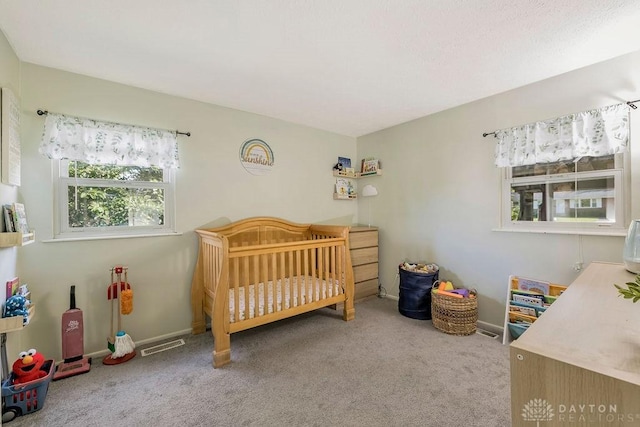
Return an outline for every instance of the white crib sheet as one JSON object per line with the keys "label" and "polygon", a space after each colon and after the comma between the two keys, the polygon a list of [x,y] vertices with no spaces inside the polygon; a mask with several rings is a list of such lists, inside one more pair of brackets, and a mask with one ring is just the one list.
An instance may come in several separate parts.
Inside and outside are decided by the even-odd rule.
{"label": "white crib sheet", "polygon": [[[277,311],[305,304],[307,300],[306,296],[314,290],[313,301],[338,295],[340,284],[338,280],[329,279],[329,281],[322,280],[318,278],[296,276],[292,278],[285,278],[282,287],[279,279],[275,284],[276,294]],[[265,288],[264,283],[258,283],[258,316],[265,315]],[[269,281],[267,285],[267,314],[274,313],[274,281]],[[238,288],[239,300],[239,320],[245,320],[245,306],[246,296],[245,287]],[[255,285],[249,285],[248,289],[249,313],[249,319],[254,318],[255,296],[254,297]],[[235,322],[235,292],[231,288],[229,291],[229,304],[230,322]],[[298,281],[302,280],[301,296],[298,300]],[[293,298],[290,297],[290,289],[293,294]],[[284,300],[283,302],[282,290],[284,290]]]}

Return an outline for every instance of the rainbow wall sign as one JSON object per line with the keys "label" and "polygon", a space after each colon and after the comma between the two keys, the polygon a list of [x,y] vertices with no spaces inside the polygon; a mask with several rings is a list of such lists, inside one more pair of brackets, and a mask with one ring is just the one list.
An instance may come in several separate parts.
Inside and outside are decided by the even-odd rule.
{"label": "rainbow wall sign", "polygon": [[244,168],[250,173],[256,175],[264,175],[268,173],[272,170],[274,163],[274,156],[273,152],[267,143],[260,139],[249,139],[242,144],[240,151],[240,160]]}

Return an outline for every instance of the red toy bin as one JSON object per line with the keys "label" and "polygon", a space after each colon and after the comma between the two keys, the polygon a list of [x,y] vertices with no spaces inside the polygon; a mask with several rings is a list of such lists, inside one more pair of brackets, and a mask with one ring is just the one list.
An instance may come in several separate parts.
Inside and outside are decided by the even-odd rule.
{"label": "red toy bin", "polygon": [[43,370],[47,371],[47,375],[42,378],[21,384],[12,384],[14,374],[12,373],[9,378],[2,383],[2,387],[3,419],[6,412],[14,412],[15,416],[20,416],[34,412],[41,409],[44,405],[47,392],[55,370],[55,365],[54,360],[46,360],[43,366]]}

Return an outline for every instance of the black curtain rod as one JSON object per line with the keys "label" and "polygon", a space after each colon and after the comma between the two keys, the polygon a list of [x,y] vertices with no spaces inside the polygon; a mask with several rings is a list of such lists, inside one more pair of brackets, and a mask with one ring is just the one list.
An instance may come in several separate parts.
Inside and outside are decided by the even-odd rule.
{"label": "black curtain rod", "polygon": [[[182,132],[178,130],[176,130],[172,132],[174,132],[178,135],[185,135],[190,138],[191,134],[192,133],[188,132]],[[43,115],[47,115],[49,112],[46,110],[37,109],[37,114],[41,116]]]}
{"label": "black curtain rod", "polygon": [[[640,102],[640,99],[637,100],[631,101],[627,101],[626,104],[633,109],[637,109],[638,107],[634,104]],[[482,133],[483,137],[486,137],[490,135],[494,135],[495,136],[497,131],[493,131],[495,132]]]}

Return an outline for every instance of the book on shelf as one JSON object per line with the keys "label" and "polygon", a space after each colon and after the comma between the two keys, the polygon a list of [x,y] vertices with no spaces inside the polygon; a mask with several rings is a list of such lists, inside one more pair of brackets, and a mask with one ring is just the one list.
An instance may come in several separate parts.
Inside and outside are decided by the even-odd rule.
{"label": "book on shelf", "polygon": [[13,211],[14,227],[16,232],[20,232],[24,234],[29,234],[29,229],[27,221],[26,213],[24,205],[21,203],[13,203],[12,207]]}
{"label": "book on shelf", "polygon": [[538,315],[535,308],[521,305],[513,304],[513,303],[509,305],[509,310],[510,312],[521,313],[530,316],[534,317],[538,317]]}
{"label": "book on shelf", "polygon": [[518,281],[518,289],[525,291],[527,291],[545,295],[549,295],[550,291],[550,286],[549,282],[545,282],[531,279],[519,278]]}
{"label": "book on shelf", "polygon": [[3,205],[3,213],[5,226],[4,227],[4,231],[7,232],[15,232],[16,230],[14,225],[13,210],[12,206],[8,204],[4,204],[6,205]]}
{"label": "book on shelf", "polygon": [[376,174],[379,168],[379,160],[377,159],[364,159],[362,160],[361,169],[361,175],[363,175]]}
{"label": "book on shelf", "polygon": [[541,296],[535,295],[529,295],[513,294],[512,299],[513,301],[533,306],[543,307],[544,303],[544,298],[540,295]]}
{"label": "book on shelf", "polygon": [[340,164],[341,165],[343,169],[349,168],[353,167],[351,165],[351,159],[346,157],[338,157],[338,164]]}
{"label": "book on shelf", "polygon": [[338,178],[337,177],[335,186],[336,188],[336,192],[338,196],[342,196],[347,197],[349,194],[349,189],[351,186],[349,180],[342,178]]}
{"label": "book on shelf", "polygon": [[8,299],[12,296],[16,294],[19,287],[19,279],[20,278],[16,277],[6,282],[6,298],[4,299]]}

